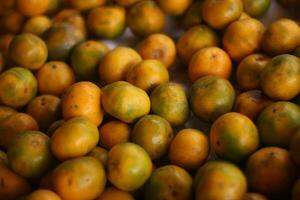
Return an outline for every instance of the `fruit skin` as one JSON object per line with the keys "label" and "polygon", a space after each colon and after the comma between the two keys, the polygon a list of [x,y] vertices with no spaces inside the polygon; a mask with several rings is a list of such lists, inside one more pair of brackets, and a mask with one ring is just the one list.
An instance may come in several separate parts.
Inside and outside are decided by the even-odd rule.
{"label": "fruit skin", "polygon": [[213,124],[210,131],[210,143],[212,148],[217,155],[222,158],[235,162],[240,162],[242,161],[257,150],[259,146],[259,134],[257,129],[254,123],[250,119],[243,115],[235,112],[230,112],[232,113],[227,113],[218,118]]}
{"label": "fruit skin", "polygon": [[300,59],[294,56],[288,54],[284,54],[275,57],[268,63],[261,73],[261,87],[265,94],[274,100],[289,100],[295,97],[299,93],[300,89]]}
{"label": "fruit skin", "polygon": [[294,21],[290,19],[282,18],[272,23],[265,32],[264,35],[262,42],[262,45],[265,52],[273,56],[288,53],[296,49],[300,44],[300,28],[298,24]]}
{"label": "fruit skin", "polygon": [[137,3],[131,7],[128,13],[127,18],[127,22],[128,26],[133,33],[137,36],[141,37],[145,37],[151,34],[162,32],[165,26],[166,21],[165,19],[165,15],[155,1],[145,0],[147,1],[142,1]]}
{"label": "fruit skin", "polygon": [[142,0],[116,0],[116,3],[126,8],[128,8],[132,6],[138,2]]}
{"label": "fruit skin", "polygon": [[56,129],[51,138],[51,149],[56,158],[60,160],[65,160],[78,157],[83,156],[90,152],[97,144],[99,140],[99,135],[98,130],[96,125],[91,122],[91,121],[84,117],[74,117],[64,123],[57,129]]}
{"label": "fruit skin", "polygon": [[15,139],[17,137],[25,131],[31,131],[29,130],[35,131],[39,130],[39,128],[38,124],[35,119],[31,116],[25,113],[13,113],[0,121],[0,146],[6,149],[10,147]]}
{"label": "fruit skin", "polygon": [[268,10],[271,4],[271,0],[243,0],[244,9],[246,13],[253,17],[258,17],[264,15]]}
{"label": "fruit skin", "polygon": [[265,29],[264,25],[259,21],[250,17],[249,19],[238,20],[230,24],[225,31],[223,38],[223,42],[224,50],[229,54],[232,59],[236,61],[240,61],[247,56],[254,53],[260,49]]}
{"label": "fruit skin", "polygon": [[231,74],[232,66],[231,60],[229,56],[226,52],[221,49],[217,47],[209,47],[198,50],[194,55],[193,54],[191,61],[190,60],[188,71],[190,80],[193,82],[200,78],[204,76],[212,75],[219,76],[225,79],[229,79]]}
{"label": "fruit skin", "polygon": [[19,108],[25,105],[36,95],[37,91],[37,83],[36,79],[32,73],[27,69],[18,67],[14,67],[7,70],[0,74],[0,99],[1,103],[7,106],[14,108]]}
{"label": "fruit skin", "polygon": [[123,33],[126,27],[126,11],[123,7],[117,6],[103,6],[101,7],[95,8],[89,12],[87,19],[87,26],[91,33],[100,38],[107,38],[107,39],[120,37]]}
{"label": "fruit skin", "polygon": [[80,44],[73,49],[71,55],[71,64],[72,68],[79,79],[84,80],[92,80],[96,79],[98,66],[105,55],[109,50],[109,49],[105,44],[93,40],[89,40]]}
{"label": "fruit skin", "polygon": [[266,197],[258,193],[248,192],[249,193],[245,193],[247,194],[245,195],[243,200],[268,200]]}
{"label": "fruit skin", "polygon": [[179,16],[185,13],[189,6],[192,2],[192,0],[158,0],[158,3],[162,10],[166,13],[172,16]]}
{"label": "fruit skin", "polygon": [[11,146],[9,146],[7,155],[8,155],[9,166],[18,174],[26,178],[36,178],[40,177],[51,168],[54,160],[53,156],[50,150],[50,138],[42,132],[36,131],[26,131],[17,136]]}
{"label": "fruit skin", "polygon": [[291,139],[295,132],[300,126],[300,108],[296,104],[289,102],[281,101],[272,104],[263,110],[259,116],[257,123],[257,126],[259,130],[261,139],[261,143],[266,146],[288,147],[290,143]]}
{"label": "fruit skin", "polygon": [[38,88],[40,93],[43,94],[50,94],[54,95],[59,96],[70,86],[75,82],[75,77],[74,73],[70,67],[65,63],[60,61],[52,61],[45,63],[37,72],[36,76],[38,83]]}
{"label": "fruit skin", "polygon": [[258,90],[250,90],[248,91],[240,94],[237,98],[235,103],[234,110],[235,111],[244,115],[251,119],[251,120],[255,122],[260,113],[268,106],[272,104],[273,102],[262,93],[262,91]]}
{"label": "fruit skin", "polygon": [[99,66],[99,75],[100,79],[109,84],[117,81],[121,81],[126,79],[126,76],[129,69],[133,66],[137,64],[142,61],[142,59],[140,55],[133,49],[126,47],[117,47],[106,54],[103,58]]}
{"label": "fruit skin", "polygon": [[131,133],[131,141],[139,145],[140,146],[148,153],[152,160],[158,159],[159,158],[163,156],[167,151],[173,138],[173,132],[172,128],[168,122],[163,118],[159,116],[155,115],[146,115],[137,121]]}
{"label": "fruit skin", "polygon": [[175,127],[183,125],[188,119],[190,113],[188,100],[184,90],[179,84],[170,82],[171,83],[166,83],[159,86],[155,88],[152,92],[150,97],[151,99],[151,112],[164,118],[173,126]]}
{"label": "fruit skin", "polygon": [[190,89],[189,100],[193,113],[202,120],[208,122],[212,122],[220,116],[228,112],[230,112],[234,104],[235,96],[235,92],[231,84],[228,80],[221,78],[217,76],[206,76],[199,79],[192,85]]}
{"label": "fruit skin", "polygon": [[101,98],[102,94],[101,90],[98,86],[91,82],[86,81],[84,82],[78,82],[69,87],[65,93],[62,100],[62,104],[63,116],[65,120],[70,119],[74,117],[83,116],[87,118],[97,126],[99,126],[102,122],[104,113],[101,104]]}
{"label": "fruit skin", "polygon": [[115,188],[113,187],[107,187],[100,196],[97,200],[134,200],[134,197],[128,192],[123,191]]}
{"label": "fruit skin", "polygon": [[47,135],[52,136],[55,131],[64,123],[66,122],[63,120],[58,120],[54,122],[49,126],[49,128],[47,130]]}
{"label": "fruit skin", "polygon": [[31,70],[36,70],[40,68],[46,61],[48,56],[48,51],[45,42],[37,36],[30,33],[23,33],[14,37],[14,38],[10,44],[9,49],[9,56],[15,64],[19,65],[19,66],[27,68]]}
{"label": "fruit skin", "polygon": [[300,46],[294,51],[294,55],[298,57],[299,59],[300,57]]}
{"label": "fruit skin", "polygon": [[72,48],[85,40],[85,33],[78,27],[69,23],[65,22],[61,22],[54,25],[44,33],[43,37],[48,49],[48,56],[49,60],[62,61],[64,61],[68,59]]}
{"label": "fruit skin", "polygon": [[70,0],[70,3],[73,8],[80,11],[87,11],[93,8],[104,5],[106,2],[106,0]]}
{"label": "fruit skin", "polygon": [[170,68],[175,61],[176,57],[176,47],[174,41],[168,36],[164,34],[154,34],[150,35],[138,45],[137,49],[139,54],[140,54],[143,59],[154,59],[158,60],[162,62],[166,68]]}
{"label": "fruit skin", "polygon": [[201,1],[195,1],[188,9],[185,13],[182,20],[183,27],[186,29],[190,28],[201,23],[202,21],[202,6],[203,2]]}
{"label": "fruit skin", "polygon": [[49,200],[62,200],[57,194],[50,190],[40,189],[39,190],[35,190],[35,191],[28,195],[28,197],[26,197],[26,200],[42,200],[40,199]]}
{"label": "fruit skin", "polygon": [[246,178],[242,171],[237,167],[229,162],[221,161],[209,161],[199,169],[196,176],[194,180],[196,195],[196,200],[211,200],[216,199],[220,200],[235,199],[242,199],[246,193],[247,189],[247,183]]}
{"label": "fruit skin", "polygon": [[104,168],[100,162],[96,159],[89,156],[72,159],[65,161],[58,165],[53,172],[52,177],[54,189],[61,198],[64,199],[80,200],[93,199],[97,198],[103,191],[106,183],[106,177]]}
{"label": "fruit skin", "polygon": [[154,199],[157,200],[163,200],[167,199],[170,200],[187,200],[191,198],[192,194],[192,177],[183,169],[175,165],[165,165],[165,166],[158,168],[154,171],[149,179],[145,185],[144,200],[150,200]]}
{"label": "fruit skin", "polygon": [[127,82],[119,81],[108,85],[103,88],[102,101],[102,105],[104,109],[107,113],[120,120],[127,123],[132,123],[139,118],[149,113],[151,104],[150,99],[146,92],[141,89],[134,86]]}
{"label": "fruit skin", "polygon": [[[74,29],[75,33],[74,34],[75,36],[80,38],[83,37],[83,41],[87,36],[87,30],[85,20],[84,18],[78,10],[70,9],[71,8],[67,8],[63,9],[54,16],[53,22],[54,30],[56,29],[60,29],[67,26],[72,26],[76,29]],[[64,31],[60,30],[62,34],[64,33],[62,32]]]}
{"label": "fruit skin", "polygon": [[251,54],[243,59],[239,64],[236,73],[236,78],[240,89],[246,91],[260,88],[260,76],[262,71],[266,66],[271,59],[268,57],[262,54]]}
{"label": "fruit skin", "polygon": [[40,95],[33,99],[28,105],[26,111],[26,113],[32,116],[37,122],[38,123],[41,130],[47,130],[47,129],[51,124],[59,119],[61,115],[60,111],[61,107],[61,99],[53,95]]}
{"label": "fruit skin", "polygon": [[127,191],[132,191],[137,189],[141,187],[146,181],[150,177],[152,170],[152,164],[151,160],[149,156],[145,150],[139,146],[133,143],[123,143],[115,146],[110,150],[108,156],[108,160],[107,175],[110,182],[116,187],[122,190]]}
{"label": "fruit skin", "polygon": [[209,27],[205,25],[198,25],[189,29],[182,35],[180,37],[176,45],[178,54],[181,60],[184,64],[188,64],[194,53],[195,53],[199,50],[205,47],[218,46],[220,42],[219,37],[215,31]]}
{"label": "fruit skin", "polygon": [[22,31],[24,33],[31,33],[35,35],[40,36],[47,30],[51,27],[52,23],[51,19],[49,17],[45,16],[41,15],[43,16],[38,16],[29,18],[24,25]]}
{"label": "fruit skin", "polygon": [[19,11],[19,12],[28,17],[33,16],[40,15],[46,12],[50,3],[50,0],[16,0],[16,6]]}
{"label": "fruit skin", "polygon": [[93,157],[100,161],[105,168],[107,165],[108,154],[107,150],[103,149],[105,148],[99,147],[98,146],[96,147],[89,152],[88,155],[89,156]]}
{"label": "fruit skin", "polygon": [[26,194],[30,191],[31,187],[29,183],[28,183],[26,179],[20,176],[14,172],[8,167],[4,164],[0,163],[0,178],[2,181],[2,186],[0,189],[0,197],[1,199],[10,200],[14,200],[21,196]]}
{"label": "fruit skin", "polygon": [[[247,176],[248,182],[251,189],[264,195],[270,198],[277,198],[281,199],[287,197],[292,187],[296,177],[296,168],[292,162],[291,162],[289,153],[284,149],[276,147],[267,147],[259,150],[250,156],[246,164],[245,172]],[[272,179],[268,178],[272,176]]]}
{"label": "fruit skin", "polygon": [[216,0],[218,1],[210,0],[204,0],[202,7],[202,16],[204,21],[209,25],[215,29],[222,29],[229,25],[232,22],[238,19],[242,13],[243,11],[243,4],[241,0]]}
{"label": "fruit skin", "polygon": [[10,116],[13,114],[17,113],[18,112],[14,109],[9,107],[4,106],[0,106],[0,124],[1,122],[1,121]]}
{"label": "fruit skin", "polygon": [[129,141],[130,136],[131,128],[128,124],[118,120],[112,120],[102,125],[99,129],[100,141],[100,145],[106,148],[106,149],[110,149],[114,146],[120,143],[124,143]]}
{"label": "fruit skin", "polygon": [[8,10],[3,13],[3,15],[1,15],[0,23],[1,27],[1,32],[11,34],[15,34],[19,33],[24,23],[25,19],[25,17],[20,13],[13,9],[12,10]]}
{"label": "fruit skin", "polygon": [[298,129],[294,134],[291,140],[289,148],[291,157],[293,161],[296,165],[300,166],[300,160],[299,156],[300,150],[300,130]]}
{"label": "fruit skin", "polygon": [[6,152],[5,152],[2,150],[0,150],[0,164],[3,164],[7,166],[8,164],[8,160]]}
{"label": "fruit skin", "polygon": [[175,165],[179,166],[185,169],[198,169],[205,161],[209,154],[209,142],[207,136],[202,132],[198,130],[194,129],[183,129],[177,133],[170,146],[168,155],[171,163]]}
{"label": "fruit skin", "polygon": [[146,91],[147,92],[151,92],[156,86],[169,82],[169,74],[167,69],[166,68],[160,61],[152,59],[148,59],[150,60],[144,60],[142,61],[138,64],[132,67],[128,70],[126,78],[127,82],[128,82]]}
{"label": "fruit skin", "polygon": [[15,35],[13,34],[2,34],[0,37],[0,50],[5,58],[7,58],[9,54],[9,46],[12,40],[14,39]]}
{"label": "fruit skin", "polygon": [[292,200],[299,200],[300,198],[299,199],[300,195],[300,180],[298,179],[294,185],[292,192]]}

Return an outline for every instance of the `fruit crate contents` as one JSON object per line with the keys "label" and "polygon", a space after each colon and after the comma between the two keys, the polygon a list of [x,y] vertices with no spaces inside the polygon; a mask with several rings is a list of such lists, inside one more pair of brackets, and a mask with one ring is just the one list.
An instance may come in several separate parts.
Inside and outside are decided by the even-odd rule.
{"label": "fruit crate contents", "polygon": [[300,0],[0,0],[0,200],[300,200]]}

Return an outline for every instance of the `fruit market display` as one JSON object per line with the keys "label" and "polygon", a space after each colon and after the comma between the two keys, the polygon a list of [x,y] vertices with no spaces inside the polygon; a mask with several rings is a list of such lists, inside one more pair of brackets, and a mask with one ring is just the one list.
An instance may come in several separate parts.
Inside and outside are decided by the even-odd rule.
{"label": "fruit market display", "polygon": [[[300,0],[0,0],[0,200],[300,200]],[[277,16],[277,10],[284,13]]]}

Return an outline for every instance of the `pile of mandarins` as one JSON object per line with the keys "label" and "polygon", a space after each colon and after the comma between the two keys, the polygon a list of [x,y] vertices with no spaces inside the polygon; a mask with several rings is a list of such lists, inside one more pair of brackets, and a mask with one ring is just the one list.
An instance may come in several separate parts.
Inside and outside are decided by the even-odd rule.
{"label": "pile of mandarins", "polygon": [[[100,0],[0,0],[0,200],[268,200],[300,200],[300,28],[299,24],[300,0]],[[275,15],[273,8],[284,10],[290,18],[273,17],[272,23],[263,23],[265,15]]]}

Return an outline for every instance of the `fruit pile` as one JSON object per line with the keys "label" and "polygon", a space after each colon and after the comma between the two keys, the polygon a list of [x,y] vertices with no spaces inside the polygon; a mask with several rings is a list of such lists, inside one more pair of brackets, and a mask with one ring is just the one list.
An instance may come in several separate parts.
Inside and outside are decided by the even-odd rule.
{"label": "fruit pile", "polygon": [[[0,200],[268,200],[300,200],[300,27],[296,17],[275,19],[271,24],[265,25],[260,21],[271,5],[282,6],[291,13],[300,11],[300,0],[183,0],[0,0]],[[170,20],[177,29],[168,28]],[[127,38],[128,34],[135,35],[133,41]],[[120,45],[112,49],[111,42]]]}

